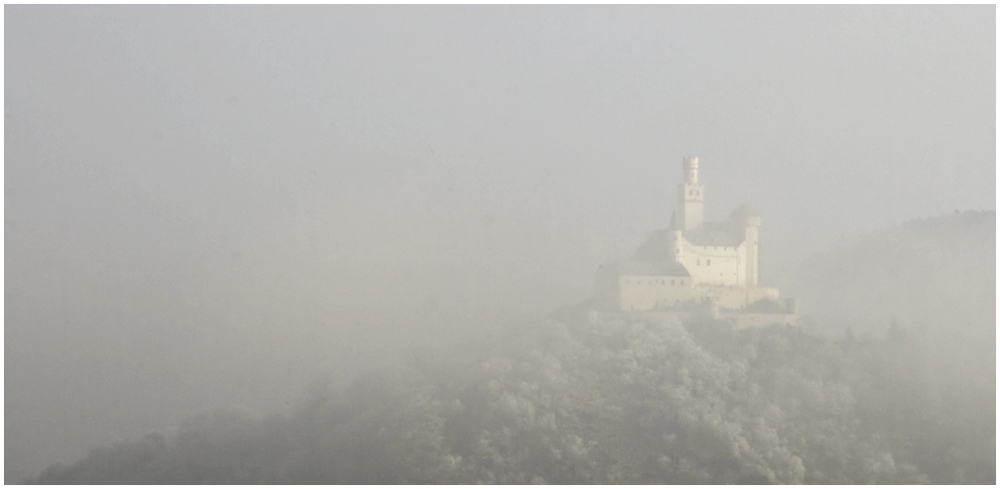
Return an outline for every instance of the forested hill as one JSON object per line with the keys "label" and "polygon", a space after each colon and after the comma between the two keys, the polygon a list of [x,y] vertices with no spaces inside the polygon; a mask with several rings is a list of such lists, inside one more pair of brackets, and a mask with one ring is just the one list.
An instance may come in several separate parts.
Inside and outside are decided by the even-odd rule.
{"label": "forested hill", "polygon": [[[216,413],[188,421],[176,431],[92,451],[86,458],[68,467],[51,466],[34,483],[801,483],[995,483],[995,353],[993,343],[973,349],[967,342],[976,336],[957,336],[943,349],[931,316],[921,329],[901,318],[886,336],[816,335],[803,328],[777,327],[734,331],[727,323],[705,319],[684,323],[638,315],[599,315],[583,306],[561,310],[538,322],[510,326],[501,335],[468,340],[455,348],[415,352],[403,365],[370,373],[341,393],[319,384],[292,415],[256,419],[240,413]],[[925,225],[982,227],[987,215],[962,215],[903,226],[884,236],[921,232]],[[949,256],[930,244],[926,262],[944,278],[950,270],[966,273],[964,252]],[[817,263],[815,277],[833,281],[837,269],[820,267],[871,243],[893,243],[873,235]],[[885,275],[882,289],[911,293],[913,277],[904,271]],[[930,297],[949,297],[951,284],[943,281],[918,282]],[[871,266],[857,272],[845,267],[843,282],[862,280]],[[918,260],[918,246],[897,255],[903,264]]]}
{"label": "forested hill", "polygon": [[951,334],[968,334],[970,329],[984,330],[992,334],[995,329],[996,281],[996,211],[967,211],[908,222],[846,243],[806,261],[783,292],[799,299],[806,314],[816,319],[817,326],[827,333],[841,334],[849,327],[855,335],[884,336],[891,325],[921,328],[945,325]]}

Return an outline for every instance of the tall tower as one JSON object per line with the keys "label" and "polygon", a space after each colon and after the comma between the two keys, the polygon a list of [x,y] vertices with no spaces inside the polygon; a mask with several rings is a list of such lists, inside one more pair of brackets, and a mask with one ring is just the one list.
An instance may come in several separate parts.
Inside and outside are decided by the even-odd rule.
{"label": "tall tower", "polygon": [[703,187],[698,182],[698,157],[684,157],[683,166],[685,181],[678,188],[678,195],[679,199],[678,206],[680,216],[679,229],[686,231],[696,228],[704,222],[703,199]]}
{"label": "tall tower", "polygon": [[754,213],[744,217],[745,242],[746,250],[745,273],[746,281],[745,285],[756,287],[759,281],[759,229],[761,220],[759,216]]}

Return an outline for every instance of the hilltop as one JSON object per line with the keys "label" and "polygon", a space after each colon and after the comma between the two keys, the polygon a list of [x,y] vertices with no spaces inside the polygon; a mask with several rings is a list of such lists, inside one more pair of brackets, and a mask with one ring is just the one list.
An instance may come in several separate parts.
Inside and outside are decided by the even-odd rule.
{"label": "hilltop", "polygon": [[[995,483],[995,343],[974,345],[996,305],[983,303],[985,293],[965,294],[968,287],[983,287],[995,269],[976,258],[995,247],[995,213],[964,213],[919,221],[871,235],[810,261],[802,269],[801,291],[826,291],[809,328],[778,326],[735,331],[727,322],[705,318],[686,321],[641,314],[592,312],[587,305],[562,308],[543,320],[511,325],[502,332],[468,340],[454,348],[415,351],[402,365],[369,373],[342,392],[318,384],[293,414],[259,419],[231,411],[189,420],[179,430],[95,450],[74,465],[51,467],[32,482],[43,483],[733,483]],[[905,313],[907,303],[923,298],[921,323],[899,314],[883,335],[845,334],[853,316],[859,332],[868,325],[866,314]],[[881,299],[872,299],[855,289],[872,278]],[[942,342],[941,331],[952,331],[950,342]],[[816,334],[846,326],[839,334]],[[958,317],[971,322],[936,322]],[[963,279],[966,289],[952,290]],[[914,281],[917,274],[933,280]]]}

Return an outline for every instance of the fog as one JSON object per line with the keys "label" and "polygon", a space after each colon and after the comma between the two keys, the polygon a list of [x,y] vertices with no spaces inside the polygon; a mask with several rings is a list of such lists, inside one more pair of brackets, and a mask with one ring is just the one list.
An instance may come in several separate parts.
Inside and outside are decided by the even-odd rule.
{"label": "fog", "polygon": [[[79,461],[92,448],[179,428],[186,418],[231,409],[258,417],[294,413],[320,378],[339,393],[364,372],[387,368],[417,351],[448,351],[472,337],[510,334],[511,329],[592,297],[597,266],[630,255],[650,232],[669,225],[684,155],[701,156],[707,219],[720,219],[747,200],[762,214],[761,282],[814,298],[815,332],[831,335],[857,322],[868,302],[839,317],[820,287],[803,285],[802,267],[821,262],[815,278],[858,255],[821,255],[856,239],[906,222],[965,211],[996,209],[996,7],[504,6],[13,6],[5,6],[5,337],[5,480],[33,477],[52,464]],[[964,309],[995,342],[995,236],[977,229],[975,249],[994,260],[973,278],[994,288],[966,294],[957,278],[940,292],[893,296],[897,310],[872,312],[884,333],[886,318],[952,317],[924,299],[934,296]],[[663,334],[676,339],[686,334],[667,326]],[[965,273],[982,263],[954,262]],[[803,481],[774,474],[768,481]],[[917,240],[943,233],[930,228]]]}

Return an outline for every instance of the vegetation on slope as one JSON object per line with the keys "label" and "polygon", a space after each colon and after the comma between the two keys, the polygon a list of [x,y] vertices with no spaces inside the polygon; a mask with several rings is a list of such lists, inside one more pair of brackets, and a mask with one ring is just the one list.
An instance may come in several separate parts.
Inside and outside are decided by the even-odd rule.
{"label": "vegetation on slope", "polygon": [[669,318],[596,318],[573,314],[522,330],[505,341],[467,345],[465,351],[481,348],[479,355],[443,361],[438,353],[414,358],[406,369],[370,374],[339,395],[320,387],[294,415],[255,421],[231,412],[190,420],[174,436],[151,435],[138,441],[96,450],[74,466],[49,468],[36,483],[136,483],[589,483],[844,483],[991,482],[994,471],[993,432],[982,419],[950,419],[948,398],[922,368],[928,346],[920,337],[903,336],[872,342],[828,341],[785,327],[734,331],[725,323],[706,320],[685,326]]}
{"label": "vegetation on slope", "polygon": [[[45,483],[788,483],[995,483],[995,347],[980,340],[995,335],[995,309],[961,294],[949,314],[951,291],[915,292],[906,271],[877,285],[891,297],[925,297],[924,322],[889,319],[885,336],[814,335],[809,328],[775,327],[735,331],[727,322],[700,318],[683,323],[665,316],[594,314],[585,307],[564,308],[545,320],[508,328],[502,335],[472,340],[451,349],[417,352],[401,366],[368,374],[340,393],[318,384],[294,414],[257,420],[237,413],[218,413],[188,421],[177,432],[93,450],[88,457],[68,467],[52,466],[32,482]],[[939,277],[981,273],[954,261],[968,261],[984,226],[996,227],[992,212],[985,217],[961,215],[937,223],[958,231],[940,239],[955,242],[939,248],[932,240],[943,233],[903,230],[923,240],[916,251],[894,231],[873,239],[895,248],[894,266],[932,262]],[[867,259],[883,252],[862,243],[817,261],[816,275],[831,291],[872,271],[870,265],[846,270],[839,279],[824,263]],[[966,253],[947,258],[932,251],[956,247]]]}
{"label": "vegetation on slope", "polygon": [[883,337],[892,324],[921,328],[942,327],[948,337],[985,332],[994,335],[996,294],[996,211],[968,211],[912,221],[864,236],[807,260],[783,292],[799,299],[805,312],[815,318],[820,332],[842,334],[848,327],[857,335]]}

